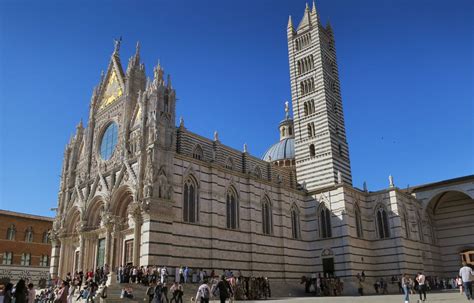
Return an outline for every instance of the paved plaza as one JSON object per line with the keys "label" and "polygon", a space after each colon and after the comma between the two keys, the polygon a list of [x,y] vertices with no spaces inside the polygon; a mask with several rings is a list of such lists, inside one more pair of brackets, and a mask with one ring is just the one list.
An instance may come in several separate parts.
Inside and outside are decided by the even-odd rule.
{"label": "paved plaza", "polygon": [[[273,300],[265,300],[269,303],[272,302],[279,303],[283,302],[302,303],[317,303],[321,302],[338,303],[382,303],[404,303],[402,294],[391,295],[363,296],[364,297],[356,296],[332,297],[316,297],[294,298],[285,298]],[[446,303],[467,302],[471,302],[466,299],[465,295],[461,295],[457,292],[445,292],[441,293],[429,293],[426,302],[440,302]],[[417,294],[410,297],[410,303],[417,303],[419,298]],[[247,302],[263,302],[261,301],[244,301]]]}

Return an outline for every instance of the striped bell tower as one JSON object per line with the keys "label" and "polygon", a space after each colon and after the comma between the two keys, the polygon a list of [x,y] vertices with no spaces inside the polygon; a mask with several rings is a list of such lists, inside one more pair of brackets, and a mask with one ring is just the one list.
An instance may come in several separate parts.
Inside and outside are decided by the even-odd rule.
{"label": "striped bell tower", "polygon": [[346,137],[335,47],[335,43],[332,29],[329,24],[325,27],[321,25],[314,1],[312,9],[307,5],[303,17],[295,31],[290,15],[287,29],[292,100],[294,114],[296,170],[297,180],[300,184],[306,184],[306,188],[310,191],[322,188],[343,182],[351,185],[352,181],[348,146]]}

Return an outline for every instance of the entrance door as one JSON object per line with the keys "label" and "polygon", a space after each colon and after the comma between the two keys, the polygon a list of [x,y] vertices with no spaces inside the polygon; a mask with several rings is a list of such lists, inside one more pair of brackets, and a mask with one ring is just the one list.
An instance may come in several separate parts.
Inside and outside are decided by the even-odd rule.
{"label": "entrance door", "polygon": [[325,277],[333,277],[335,269],[334,268],[334,258],[324,258],[322,259],[323,267],[323,272]]}
{"label": "entrance door", "polygon": [[133,239],[125,241],[124,254],[124,264],[132,264],[133,262]]}
{"label": "entrance door", "polygon": [[105,258],[105,238],[103,238],[98,240],[97,251],[96,268],[98,268],[104,266]]}

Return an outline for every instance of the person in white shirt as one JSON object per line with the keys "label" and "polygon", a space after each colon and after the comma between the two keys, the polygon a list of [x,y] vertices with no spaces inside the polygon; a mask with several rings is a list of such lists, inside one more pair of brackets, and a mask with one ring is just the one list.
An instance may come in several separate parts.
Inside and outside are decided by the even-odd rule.
{"label": "person in white shirt", "polygon": [[474,274],[472,268],[468,267],[467,263],[463,262],[463,267],[460,269],[459,274],[460,275],[463,282],[463,286],[467,299],[470,300],[473,298],[472,293],[472,277]]}
{"label": "person in white shirt", "polygon": [[[420,297],[420,301],[426,301],[426,287],[425,283],[426,277],[420,272],[418,272],[416,279],[419,285],[418,288],[419,295]],[[424,297],[423,299],[422,297],[422,293]]]}
{"label": "person in white shirt", "polygon": [[203,281],[199,288],[198,289],[196,296],[196,302],[207,303],[209,303],[209,300],[211,291],[208,285]]}

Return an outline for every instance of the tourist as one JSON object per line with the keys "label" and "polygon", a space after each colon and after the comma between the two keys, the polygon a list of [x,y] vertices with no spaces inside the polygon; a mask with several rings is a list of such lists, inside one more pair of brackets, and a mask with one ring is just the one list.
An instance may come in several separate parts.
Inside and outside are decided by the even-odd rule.
{"label": "tourist", "polygon": [[162,301],[162,284],[160,283],[158,283],[154,289],[154,294],[153,298],[152,303],[161,303]]}
{"label": "tourist", "polygon": [[69,293],[69,286],[68,282],[64,281],[62,281],[61,286],[57,294],[55,300],[54,298],[54,303],[67,303],[67,297]]}
{"label": "tourist", "polygon": [[166,281],[164,284],[163,282],[162,288],[162,292],[163,302],[166,301],[166,303],[169,303],[168,294],[168,287]]}
{"label": "tourist", "polygon": [[472,278],[471,278],[474,274],[472,268],[468,267],[466,262],[462,262],[463,267],[460,269],[459,274],[461,277],[463,284],[464,291],[468,300],[469,300],[473,299],[472,292]]}
{"label": "tourist", "polygon": [[172,294],[172,299],[171,297],[170,303],[174,301],[174,302],[179,303],[183,303],[182,298],[184,294],[182,284],[176,282],[171,286],[170,290]]}
{"label": "tourist", "polygon": [[5,286],[1,281],[0,283],[0,303],[4,303],[5,293]]}
{"label": "tourist", "polygon": [[207,303],[209,303],[210,296],[210,292],[211,292],[209,287],[204,280],[202,283],[199,287],[196,296],[196,302]]}
{"label": "tourist", "polygon": [[[219,293],[218,295],[220,299],[220,302],[223,303],[233,295],[232,290],[224,275],[223,276],[222,274],[221,279],[217,284],[216,289]],[[212,294],[215,296],[217,296],[217,294]]]}
{"label": "tourist", "polygon": [[358,284],[358,292],[360,296],[363,296],[363,279],[361,275],[359,274],[357,274]]}
{"label": "tourist", "polygon": [[33,283],[29,283],[28,285],[28,289],[27,302],[30,303],[34,303],[36,298],[36,289],[35,291]]}
{"label": "tourist", "polygon": [[401,283],[404,293],[404,301],[405,303],[409,303],[410,285],[410,280],[407,275],[408,274],[404,273],[401,279]]}
{"label": "tourist", "polygon": [[[420,272],[418,272],[418,276],[417,274],[416,280],[418,283],[418,290],[420,298],[420,300],[425,301],[426,301],[426,287],[425,283],[426,277]],[[423,293],[423,297],[422,299],[422,295]]]}
{"label": "tourist", "polygon": [[168,272],[166,266],[163,266],[161,269],[161,273],[160,271],[161,277],[161,282],[162,284],[166,282],[167,280]]}
{"label": "tourist", "polygon": [[153,302],[152,301],[154,296],[154,284],[150,284],[146,291],[146,295],[148,296],[149,300],[148,299],[149,303]]}
{"label": "tourist", "polygon": [[459,287],[459,291],[462,296],[463,292],[463,284],[461,276],[459,276],[456,278],[456,282],[458,289]]}
{"label": "tourist", "polygon": [[189,268],[186,266],[183,271],[184,279],[184,280],[185,285],[188,281],[189,273]]}
{"label": "tourist", "polygon": [[25,280],[21,279],[20,279],[18,283],[16,285],[14,293],[15,303],[26,303],[27,299],[27,289],[25,284]]}

